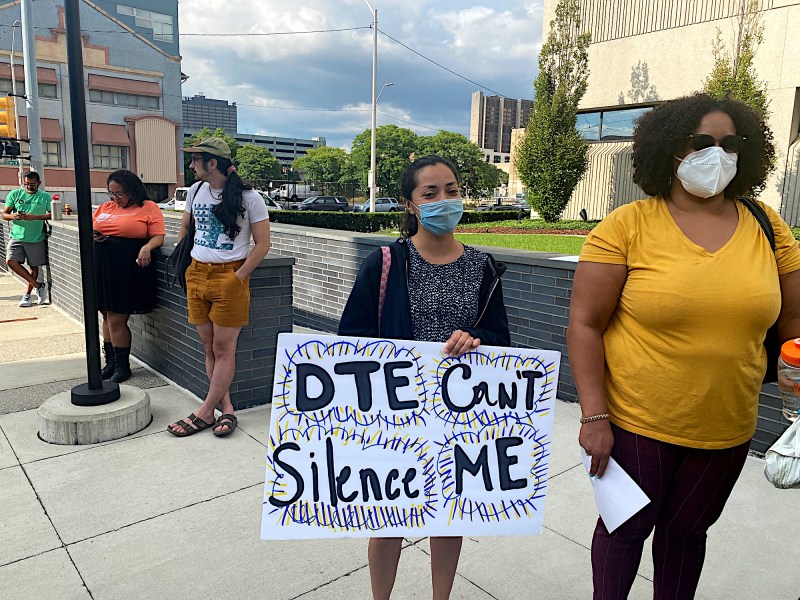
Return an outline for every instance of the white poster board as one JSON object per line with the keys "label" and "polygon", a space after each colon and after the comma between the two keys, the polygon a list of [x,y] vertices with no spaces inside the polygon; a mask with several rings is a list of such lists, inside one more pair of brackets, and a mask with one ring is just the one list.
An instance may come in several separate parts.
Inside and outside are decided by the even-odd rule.
{"label": "white poster board", "polygon": [[262,519],[262,539],[537,534],[541,531],[560,358],[559,352],[483,346],[456,359],[442,355],[442,343],[436,343],[300,334],[281,334],[278,339]]}

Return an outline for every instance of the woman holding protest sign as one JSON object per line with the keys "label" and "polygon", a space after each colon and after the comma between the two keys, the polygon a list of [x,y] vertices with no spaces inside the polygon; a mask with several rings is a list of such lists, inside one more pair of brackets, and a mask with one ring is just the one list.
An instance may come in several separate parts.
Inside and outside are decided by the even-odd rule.
{"label": "woman holding protest sign", "polygon": [[634,180],[652,198],[625,205],[612,212],[588,235],[575,273],[568,338],[569,355],[582,409],[579,443],[591,458],[590,477],[602,477],[611,456],[639,484],[651,503],[611,533],[598,519],[592,544],[594,599],[626,598],[636,576],[645,541],[653,530],[654,596],[665,600],[694,598],[704,561],[708,528],[717,521],[743,467],[756,425],[759,393],[766,366],[765,333],[776,320],[782,340],[800,335],[800,250],[790,230],[773,209],[759,202],[741,200],[754,189],[762,188],[774,156],[769,130],[756,112],[741,102],[699,94],[663,104],[639,118],[633,136]]}
{"label": "woman holding protest sign", "polygon": [[[456,241],[453,233],[464,211],[456,166],[439,156],[428,156],[417,160],[407,167],[402,177],[402,193],[406,203],[406,217],[399,240],[371,254],[362,265],[342,316],[339,328],[339,335],[437,342],[444,343],[443,351],[450,356],[459,356],[481,345],[509,346],[510,337],[500,278],[505,269],[489,255]],[[389,599],[394,584],[403,538],[371,538],[368,551],[372,592],[376,600]],[[430,541],[433,600],[449,599],[461,549],[462,537],[432,537]]]}

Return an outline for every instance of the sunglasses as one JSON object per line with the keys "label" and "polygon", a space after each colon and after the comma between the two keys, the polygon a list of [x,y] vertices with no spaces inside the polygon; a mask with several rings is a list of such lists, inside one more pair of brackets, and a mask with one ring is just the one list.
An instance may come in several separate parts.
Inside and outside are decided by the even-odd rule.
{"label": "sunglasses", "polygon": [[688,147],[695,151],[701,150],[718,145],[726,152],[731,153],[737,153],[741,150],[748,136],[738,135],[728,135],[723,137],[718,144],[716,139],[712,136],[708,134],[691,134],[687,136],[687,143]]}

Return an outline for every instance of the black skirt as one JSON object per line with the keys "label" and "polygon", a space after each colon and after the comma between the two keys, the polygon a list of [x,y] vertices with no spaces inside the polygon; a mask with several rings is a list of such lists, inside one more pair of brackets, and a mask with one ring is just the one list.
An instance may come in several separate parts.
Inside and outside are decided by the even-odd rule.
{"label": "black skirt", "polygon": [[96,298],[98,310],[124,314],[140,314],[152,312],[156,305],[156,289],[157,273],[154,260],[146,267],[137,266],[136,260],[141,249],[149,240],[117,237],[110,236],[103,242],[94,242]]}

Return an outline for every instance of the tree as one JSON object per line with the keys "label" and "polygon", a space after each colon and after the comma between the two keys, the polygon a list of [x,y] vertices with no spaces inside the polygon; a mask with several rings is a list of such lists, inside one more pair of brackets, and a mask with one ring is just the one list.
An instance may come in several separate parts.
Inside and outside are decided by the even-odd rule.
{"label": "tree", "polygon": [[[202,128],[199,132],[185,139],[183,146],[185,148],[193,146],[203,139],[210,137],[220,137],[228,144],[231,150],[231,159],[236,165],[236,154],[240,144],[232,137],[226,134],[222,128],[217,128],[213,131],[208,128]],[[184,175],[185,185],[190,186],[195,182],[194,172],[189,168],[191,157],[188,153],[184,153]]]}
{"label": "tree", "polygon": [[482,197],[490,196],[492,191],[501,184],[504,173],[492,164],[487,163],[479,147],[460,134],[443,130],[432,136],[419,137],[417,157],[435,154],[452,161],[458,169],[464,189],[471,195]]}
{"label": "tree", "polygon": [[577,107],[587,88],[588,68],[588,47],[592,38],[588,32],[582,33],[578,0],[559,0],[556,9],[556,18],[551,22],[548,37],[540,52],[539,73],[534,83],[535,93],[534,104],[525,135],[518,148],[515,165],[522,181],[527,188],[529,202],[542,218],[548,221],[556,221],[568,203],[574,189],[586,170],[588,143],[576,129]]}
{"label": "tree", "polygon": [[753,64],[756,52],[763,39],[764,28],[761,19],[758,0],[741,0],[735,38],[732,49],[728,50],[722,39],[722,34],[719,27],[713,47],[714,64],[711,73],[704,83],[704,92],[716,98],[730,97],[742,101],[760,113],[765,121],[769,118],[769,100],[767,96],[765,82],[759,81]]}
{"label": "tree", "polygon": [[317,182],[340,182],[346,170],[348,159],[347,153],[341,148],[321,146],[310,150],[304,155],[294,160],[292,165],[294,170],[304,172],[306,180]]}
{"label": "tree", "polygon": [[[384,125],[377,128],[376,133],[376,183],[383,193],[396,197],[400,196],[400,184],[402,173],[410,161],[410,156],[416,151],[418,143],[418,137],[413,131],[393,125]],[[346,172],[343,180],[358,182],[364,190],[367,186],[367,176],[370,164],[371,130],[366,130],[354,138]]]}
{"label": "tree", "polygon": [[236,156],[237,170],[240,176],[244,179],[253,180],[276,179],[281,178],[281,171],[282,167],[280,163],[271,153],[268,149],[263,147],[252,144],[246,144],[238,148]]}

